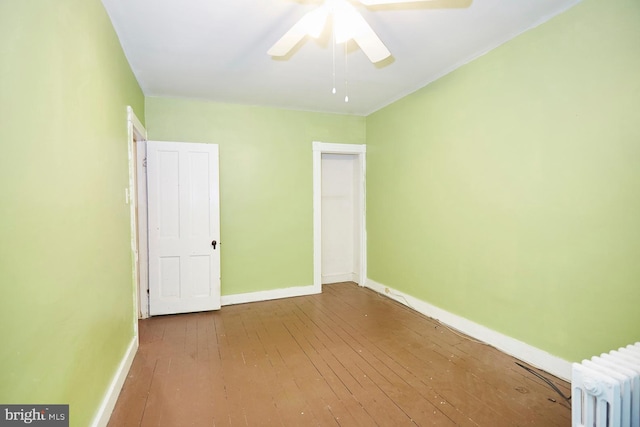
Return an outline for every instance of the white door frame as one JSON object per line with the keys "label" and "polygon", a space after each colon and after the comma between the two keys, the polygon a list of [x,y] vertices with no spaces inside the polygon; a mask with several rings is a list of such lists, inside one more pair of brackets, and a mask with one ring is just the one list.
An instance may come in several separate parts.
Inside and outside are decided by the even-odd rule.
{"label": "white door frame", "polygon": [[[134,330],[137,336],[138,318],[149,318],[148,305],[148,296],[147,292],[148,286],[148,266],[146,262],[147,246],[146,239],[140,240],[138,211],[146,212],[146,197],[143,201],[139,198],[138,183],[139,168],[137,151],[139,142],[144,142],[148,139],[146,130],[135,114],[132,107],[128,105],[127,110],[128,144],[129,182],[126,197],[127,201],[130,205],[131,227],[131,245],[133,257],[133,290]],[[141,254],[143,259],[141,263]]]}
{"label": "white door frame", "polygon": [[367,265],[366,224],[366,145],[329,143],[314,141],[312,145],[313,155],[313,204],[314,244],[314,281],[313,286],[315,292],[320,293],[322,288],[322,194],[321,187],[322,176],[321,172],[322,166],[322,154],[346,154],[357,155],[358,161],[358,169],[360,188],[357,206],[361,220],[359,233],[360,241],[360,260],[359,285],[364,286],[366,282]]}

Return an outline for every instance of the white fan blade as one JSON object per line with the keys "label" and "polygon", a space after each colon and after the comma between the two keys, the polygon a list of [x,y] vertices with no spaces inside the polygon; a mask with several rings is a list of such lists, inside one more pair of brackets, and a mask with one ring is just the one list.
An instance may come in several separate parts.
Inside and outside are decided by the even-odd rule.
{"label": "white fan blade", "polygon": [[353,16],[355,27],[359,29],[353,36],[354,40],[370,60],[371,62],[375,63],[387,58],[391,55],[390,52],[364,18],[358,13]]}
{"label": "white fan blade", "polygon": [[307,34],[315,38],[319,37],[325,25],[328,15],[328,9],[321,7],[311,11],[305,15],[270,48],[267,53],[272,56],[281,57],[287,55],[291,49],[297,45]]}
{"label": "white fan blade", "polygon": [[367,6],[385,5],[390,4],[413,3],[430,1],[434,1],[432,0],[359,0],[360,2],[361,3]]}
{"label": "white fan blade", "polygon": [[327,19],[329,15],[329,9],[323,6],[321,6],[308,13],[300,19],[299,23],[307,34],[317,39],[321,34],[325,26]]}
{"label": "white fan blade", "polygon": [[369,25],[362,17],[358,11],[349,3],[340,4],[340,7],[333,10],[333,25],[336,43],[343,43],[350,39],[355,38],[355,36],[364,34],[370,30]]}
{"label": "white fan blade", "polygon": [[302,40],[306,33],[299,31],[295,25],[286,33],[269,49],[267,53],[271,56],[280,57],[284,56],[297,44]]}
{"label": "white fan blade", "polygon": [[364,35],[355,37],[354,39],[355,41],[370,60],[371,62],[375,63],[388,58],[391,54],[390,52],[375,33],[372,30],[372,32]]}

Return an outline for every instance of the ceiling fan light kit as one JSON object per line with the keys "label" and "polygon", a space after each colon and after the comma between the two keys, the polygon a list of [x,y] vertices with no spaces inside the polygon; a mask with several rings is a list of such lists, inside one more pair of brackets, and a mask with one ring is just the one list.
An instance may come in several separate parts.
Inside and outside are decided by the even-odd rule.
{"label": "ceiling fan light kit", "polygon": [[[304,16],[268,50],[268,54],[275,57],[285,57],[306,35],[317,38],[321,35],[329,18],[331,18],[335,43],[344,43],[350,40],[354,40],[372,63],[379,62],[389,57],[391,53],[366,21],[349,0],[324,0],[322,4]],[[366,6],[372,6],[394,4],[423,2],[432,0],[356,0]]]}

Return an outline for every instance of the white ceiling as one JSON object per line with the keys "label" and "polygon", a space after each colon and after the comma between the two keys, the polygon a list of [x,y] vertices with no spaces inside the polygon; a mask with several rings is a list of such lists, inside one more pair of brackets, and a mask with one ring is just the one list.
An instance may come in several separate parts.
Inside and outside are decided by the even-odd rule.
{"label": "white ceiling", "polygon": [[[528,29],[534,27],[576,4],[581,0],[435,0],[428,2],[369,8],[355,2],[357,8],[392,53],[392,58],[373,65],[352,41],[345,56],[344,45],[337,46],[335,56],[336,95],[332,95],[334,54],[328,30],[319,40],[306,38],[284,59],[273,59],[265,53],[298,19],[318,5],[320,1],[304,0],[102,0],[110,16],[132,68],[146,96],[199,98],[228,103],[275,106],[291,109],[367,115],[416,90]],[[350,102],[344,102],[346,86]]]}

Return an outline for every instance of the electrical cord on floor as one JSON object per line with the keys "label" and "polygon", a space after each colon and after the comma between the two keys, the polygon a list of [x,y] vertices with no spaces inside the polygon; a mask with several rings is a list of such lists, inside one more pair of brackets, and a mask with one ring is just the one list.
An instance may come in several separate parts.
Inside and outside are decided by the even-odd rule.
{"label": "electrical cord on floor", "polygon": [[571,406],[571,396],[567,397],[562,392],[552,381],[530,368],[519,363],[520,362],[514,362],[519,366],[537,377],[545,382],[569,404],[569,409]]}
{"label": "electrical cord on floor", "polygon": [[[404,295],[398,294],[387,289],[384,294],[382,292],[378,292],[378,296],[382,297],[386,297],[401,303],[405,305],[415,311],[419,311],[412,306]],[[401,299],[405,302],[399,301],[397,300]]]}
{"label": "electrical cord on floor", "polygon": [[[477,340],[453,328],[439,320],[440,319],[430,318],[439,324],[438,325],[445,328],[454,334],[469,341],[479,344],[492,347],[494,347],[485,342]],[[421,313],[411,305],[405,296],[388,290],[385,294],[379,293],[377,294],[381,297],[386,297],[398,302],[403,303],[397,299],[402,299],[405,305],[416,312]]]}
{"label": "electrical cord on floor", "polygon": [[[571,396],[567,397],[562,392],[553,382],[537,372],[517,362],[514,362],[519,366],[545,382],[565,400],[571,410]],[[492,347],[490,344],[480,341],[460,332],[437,319],[432,319],[435,321],[441,326],[443,326],[451,332],[460,337],[476,343]],[[399,302],[397,298],[401,298],[404,302],[404,304],[413,310],[417,311],[404,296],[387,290],[385,294],[379,293],[379,296],[385,296]]]}
{"label": "electrical cord on floor", "polygon": [[460,332],[454,328],[453,328],[448,325],[437,319],[434,319],[439,325],[445,328],[454,334],[462,338],[472,342],[478,344],[494,348],[493,346],[485,342],[475,339],[470,336],[465,334],[462,332]]}

